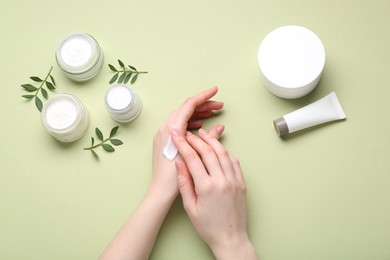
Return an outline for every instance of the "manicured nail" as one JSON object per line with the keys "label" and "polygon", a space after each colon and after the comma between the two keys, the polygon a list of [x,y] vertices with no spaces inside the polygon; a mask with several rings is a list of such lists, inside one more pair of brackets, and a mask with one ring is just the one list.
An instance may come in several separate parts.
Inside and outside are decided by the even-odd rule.
{"label": "manicured nail", "polygon": [[177,131],[178,130],[173,129],[171,132],[172,136],[178,136],[179,135]]}
{"label": "manicured nail", "polygon": [[207,134],[206,130],[205,130],[201,128],[199,130],[199,134],[203,135]]}
{"label": "manicured nail", "polygon": [[217,128],[218,133],[221,134],[222,134],[223,130],[224,132],[225,126],[223,125],[218,125]]}

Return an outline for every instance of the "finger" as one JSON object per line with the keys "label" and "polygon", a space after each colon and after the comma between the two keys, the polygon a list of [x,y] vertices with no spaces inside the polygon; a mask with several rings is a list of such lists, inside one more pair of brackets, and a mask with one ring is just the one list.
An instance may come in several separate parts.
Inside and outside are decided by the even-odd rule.
{"label": "finger", "polygon": [[188,130],[198,129],[202,126],[203,122],[202,120],[191,120],[188,122],[187,129]]}
{"label": "finger", "polygon": [[208,144],[212,148],[220,163],[222,170],[226,177],[231,179],[235,178],[234,170],[231,158],[228,152],[219,141],[208,133],[204,129],[200,129],[199,131],[199,135],[204,142]]}
{"label": "finger", "polygon": [[191,213],[195,209],[196,205],[197,196],[196,195],[193,180],[191,174],[183,161],[175,161],[175,165],[177,170],[177,178],[179,190],[182,197],[183,203],[183,205],[187,213]]}
{"label": "finger", "polygon": [[234,157],[235,156],[230,155],[231,161],[233,165],[234,171],[237,179],[244,184],[245,184],[245,180],[244,177],[240,164],[239,160]]}
{"label": "finger", "polygon": [[191,119],[193,118],[197,119],[195,118],[208,118],[212,116],[214,114],[213,111],[205,111],[201,112],[194,112],[192,116],[191,115]]}
{"label": "finger", "polygon": [[175,130],[174,129],[171,133],[171,137],[179,152],[186,164],[188,169],[191,174],[194,181],[195,187],[197,183],[201,183],[202,179],[209,176],[205,168],[201,159],[196,151],[189,144],[184,136],[177,134],[179,133]]}
{"label": "finger", "polygon": [[186,124],[192,116],[195,111],[197,107],[201,105],[207,101],[212,97],[218,92],[218,88],[217,87],[213,87],[194,96],[187,99],[177,110],[177,115],[176,113],[178,124],[179,125]]}
{"label": "finger", "polygon": [[213,177],[214,176],[219,176],[223,174],[222,171],[218,158],[211,146],[210,146],[197,136],[192,134],[193,133],[188,132],[186,138],[188,142],[195,151],[200,155],[202,162],[204,165],[209,175]]}
{"label": "finger", "polygon": [[195,110],[195,112],[201,112],[208,111],[219,110],[223,108],[224,104],[223,102],[215,101],[206,101],[206,102],[198,106]]}
{"label": "finger", "polygon": [[212,128],[208,131],[209,135],[213,137],[214,138],[219,139],[221,136],[225,128],[224,125],[218,124],[220,125],[217,125]]}

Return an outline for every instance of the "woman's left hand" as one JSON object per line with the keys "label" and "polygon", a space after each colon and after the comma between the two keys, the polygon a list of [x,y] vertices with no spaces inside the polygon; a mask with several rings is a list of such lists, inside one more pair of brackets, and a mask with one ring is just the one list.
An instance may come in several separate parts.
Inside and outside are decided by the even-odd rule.
{"label": "woman's left hand", "polygon": [[[218,91],[218,87],[213,87],[196,95],[186,99],[184,103],[175,110],[172,113],[156,132],[153,142],[153,174],[151,188],[157,188],[161,189],[166,193],[174,195],[176,197],[179,192],[177,184],[177,177],[175,164],[164,157],[163,150],[167,143],[171,132],[174,128],[179,133],[184,135],[186,131],[200,128],[202,126],[203,120],[212,116],[215,111],[222,110],[224,103],[210,100]],[[224,125],[217,125],[208,131],[213,136],[218,139],[224,130]]]}

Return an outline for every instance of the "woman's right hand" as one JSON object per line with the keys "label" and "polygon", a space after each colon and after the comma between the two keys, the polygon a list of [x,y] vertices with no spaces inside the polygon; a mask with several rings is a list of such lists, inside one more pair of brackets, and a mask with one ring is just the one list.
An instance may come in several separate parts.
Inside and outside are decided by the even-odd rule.
{"label": "woman's right hand", "polygon": [[173,130],[171,135],[174,142],[178,149],[184,161],[176,161],[176,166],[178,174],[178,184],[183,201],[184,207],[193,225],[203,240],[209,245],[217,259],[257,259],[254,248],[248,237],[247,230],[246,187],[242,171],[238,160],[232,157],[217,139],[201,128],[199,131],[199,137],[189,132],[184,136],[177,131]]}

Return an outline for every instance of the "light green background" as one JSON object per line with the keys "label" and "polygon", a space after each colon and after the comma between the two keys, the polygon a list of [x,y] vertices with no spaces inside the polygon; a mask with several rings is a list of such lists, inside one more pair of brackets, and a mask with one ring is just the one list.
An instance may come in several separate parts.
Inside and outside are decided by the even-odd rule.
{"label": "light green background", "polygon": [[[25,1],[1,0],[0,5],[1,143],[0,158],[0,259],[96,259],[141,200],[151,178],[152,137],[161,123],[185,98],[213,85],[220,86],[220,91],[216,98],[225,102],[224,113],[208,121],[204,127],[223,122],[227,128],[222,142],[241,161],[248,187],[249,228],[250,236],[261,259],[273,260],[286,259],[390,259],[390,104],[390,1],[331,0],[327,1],[238,1],[227,0],[173,1],[91,1]],[[326,50],[327,60],[322,80],[314,92],[299,100],[283,100],[272,95],[261,85],[257,59],[258,46],[266,34],[277,27],[288,24],[302,25],[314,31],[322,40]],[[24,93],[19,85],[29,82],[29,75],[45,76],[51,65],[58,87],[56,93],[68,92],[78,96],[90,111],[91,121],[88,131],[82,139],[69,145],[59,144],[44,131],[40,121],[40,115],[32,102],[25,102],[20,96]],[[136,122],[121,126],[117,136],[126,143],[111,154],[98,150],[101,159],[98,163],[90,153],[81,149],[89,145],[97,125],[106,135],[116,123],[110,118],[103,105],[103,97],[112,74],[106,65],[119,59],[150,73],[139,77],[135,87],[143,102],[143,110]],[[56,47],[65,36],[74,31],[90,32],[99,42],[105,54],[104,66],[99,76],[84,84],[76,84],[65,77],[56,64],[54,54]],[[193,229],[178,199],[174,204],[163,226],[151,259],[213,259],[212,254]],[[335,90],[348,117],[346,121],[329,124],[282,139],[276,136],[271,120],[324,96]]]}

